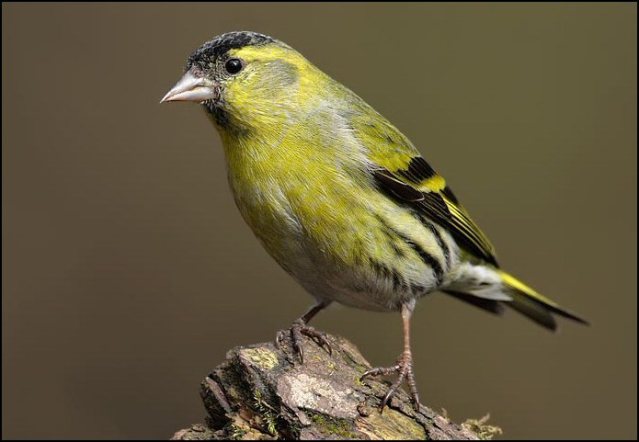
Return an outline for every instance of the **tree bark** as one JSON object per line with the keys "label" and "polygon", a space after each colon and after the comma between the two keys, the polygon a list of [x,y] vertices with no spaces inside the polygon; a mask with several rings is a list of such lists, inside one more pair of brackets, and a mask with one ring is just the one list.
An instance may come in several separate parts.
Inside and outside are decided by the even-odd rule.
{"label": "tree bark", "polygon": [[389,386],[388,382],[372,378],[360,382],[360,376],[371,367],[354,345],[343,338],[327,335],[332,354],[305,336],[300,344],[304,355],[304,364],[293,350],[289,331],[279,331],[276,343],[265,343],[236,348],[229,351],[226,360],[202,381],[200,392],[208,415],[205,422],[177,432],[172,439],[180,440],[227,439],[260,440],[292,439],[297,440],[347,439],[394,439],[473,440],[490,438],[498,429],[487,425],[481,420],[469,421],[461,425],[454,423],[424,405],[420,413],[414,411],[408,395],[402,389],[390,400],[386,409],[380,414],[379,405]]}

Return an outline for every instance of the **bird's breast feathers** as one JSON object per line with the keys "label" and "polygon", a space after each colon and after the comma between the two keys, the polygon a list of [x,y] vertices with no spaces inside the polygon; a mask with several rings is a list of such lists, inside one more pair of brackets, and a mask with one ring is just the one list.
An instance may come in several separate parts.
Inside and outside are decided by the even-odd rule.
{"label": "bird's breast feathers", "polygon": [[[331,134],[308,122],[302,138],[296,128],[282,128],[277,138],[267,137],[225,140],[230,184],[237,204],[244,218],[272,256],[316,296],[360,307],[383,310],[394,309],[406,298],[424,295],[443,283],[457,256],[455,243],[444,229],[417,216],[410,209],[397,204],[378,190],[370,169],[371,165],[367,151],[344,124],[333,120]],[[347,150],[348,155],[332,155],[326,153],[336,149]]]}

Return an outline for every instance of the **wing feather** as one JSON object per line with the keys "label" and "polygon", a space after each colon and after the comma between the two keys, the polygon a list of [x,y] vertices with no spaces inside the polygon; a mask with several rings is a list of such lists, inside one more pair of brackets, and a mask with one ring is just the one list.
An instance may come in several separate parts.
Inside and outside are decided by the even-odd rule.
{"label": "wing feather", "polygon": [[462,248],[472,255],[498,268],[494,247],[459,202],[444,180],[423,158],[406,137],[386,121],[375,123],[353,120],[354,132],[369,151],[372,164],[370,171],[378,187],[399,204],[410,206],[419,214],[428,217],[448,230]]}

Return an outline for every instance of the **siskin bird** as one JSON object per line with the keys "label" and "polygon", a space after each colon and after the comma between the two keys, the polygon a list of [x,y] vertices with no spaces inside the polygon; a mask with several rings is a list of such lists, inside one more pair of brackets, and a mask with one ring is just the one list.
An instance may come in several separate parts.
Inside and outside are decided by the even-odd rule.
{"label": "siskin bird", "polygon": [[500,313],[506,305],[549,329],[556,329],[555,314],[586,324],[584,320],[545,297],[499,268],[492,244],[467,213],[441,175],[427,163],[407,137],[351,90],[329,77],[287,44],[255,32],[230,32],[208,41],[190,55],[183,76],[161,101],[188,101],[200,103],[220,134],[224,148],[230,186],[240,213],[272,257],[314,297],[317,303],[290,328],[297,351],[303,334],[326,346],[324,335],[307,324],[313,316],[333,302],[362,309],[402,312],[404,348],[395,366],[368,370],[363,376],[398,374],[381,404],[382,409],[404,380],[408,385],[416,408],[420,405],[414,377],[410,341],[410,319],[417,300],[436,289],[489,312]]}

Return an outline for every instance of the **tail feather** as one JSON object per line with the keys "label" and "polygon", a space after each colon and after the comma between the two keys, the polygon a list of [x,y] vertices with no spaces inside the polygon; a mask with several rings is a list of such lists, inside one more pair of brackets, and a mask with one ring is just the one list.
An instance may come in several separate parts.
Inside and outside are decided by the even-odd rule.
{"label": "tail feather", "polygon": [[[576,314],[560,306],[553,301],[540,294],[511,275],[501,270],[497,270],[505,287],[513,299],[508,305],[539,323],[554,330],[556,329],[556,325],[550,314],[550,312],[586,325],[588,325],[587,321]],[[550,316],[551,321],[548,321],[548,316]]]}
{"label": "tail feather", "polygon": [[512,301],[505,303],[506,305],[542,326],[553,331],[557,330],[557,324],[553,316],[547,308],[523,294],[515,292],[512,295]]}
{"label": "tail feather", "polygon": [[501,315],[504,310],[503,304],[498,301],[479,297],[474,295],[458,291],[450,290],[441,290],[445,293],[455,298],[465,302],[469,303],[474,306],[494,314]]}
{"label": "tail feather", "polygon": [[486,311],[496,314],[501,314],[505,305],[527,317],[540,325],[553,331],[557,329],[557,324],[554,317],[555,314],[587,325],[588,322],[576,314],[565,309],[550,299],[543,296],[508,273],[490,266],[473,264],[467,264],[464,268],[460,278],[448,286],[442,291],[462,301],[469,303]]}

